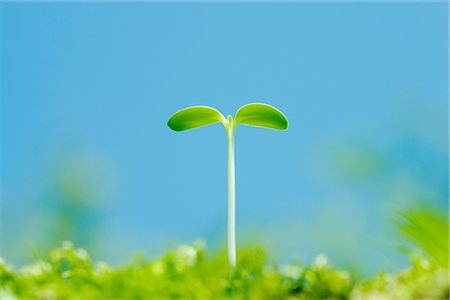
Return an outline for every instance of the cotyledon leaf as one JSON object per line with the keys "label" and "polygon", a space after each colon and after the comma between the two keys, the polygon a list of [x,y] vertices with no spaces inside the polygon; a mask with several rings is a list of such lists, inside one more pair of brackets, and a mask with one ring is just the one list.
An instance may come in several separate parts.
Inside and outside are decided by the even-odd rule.
{"label": "cotyledon leaf", "polygon": [[192,106],[180,110],[173,114],[168,121],[168,125],[172,130],[177,131],[182,131],[190,129],[208,125],[220,122],[226,126],[226,120],[224,116],[217,110],[211,107],[205,106]]}
{"label": "cotyledon leaf", "polygon": [[243,124],[253,126],[275,129],[280,130],[286,130],[288,127],[288,121],[282,112],[275,108],[269,105],[261,103],[252,103],[243,106],[237,111],[235,119],[235,124]]}

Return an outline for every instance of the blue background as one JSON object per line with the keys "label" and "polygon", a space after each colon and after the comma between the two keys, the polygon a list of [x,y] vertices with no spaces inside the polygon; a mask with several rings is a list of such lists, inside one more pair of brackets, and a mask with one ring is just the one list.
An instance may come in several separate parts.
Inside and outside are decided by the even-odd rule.
{"label": "blue background", "polygon": [[[391,224],[396,212],[421,201],[447,207],[448,191],[448,75],[448,49],[447,8],[445,3],[335,3],[234,4],[204,3],[65,3],[2,3],[2,146],[2,242],[1,255],[20,264],[31,259],[30,247],[60,242],[51,236],[65,212],[75,219],[69,235],[65,236],[111,262],[128,262],[130,253],[139,249],[152,256],[161,254],[170,242],[190,243],[202,237],[212,251],[226,248],[226,142],[224,129],[216,125],[181,133],[172,132],[165,124],[173,112],[190,105],[210,105],[229,115],[248,102],[266,102],[282,110],[290,120],[289,131],[283,132],[240,126],[236,134],[237,226],[239,247],[260,243],[267,247],[271,258],[279,261],[300,258],[306,262],[325,252],[335,264],[358,267],[370,272],[402,266],[407,259],[395,249],[401,243]],[[62,210],[59,205],[78,192],[82,203]]]}

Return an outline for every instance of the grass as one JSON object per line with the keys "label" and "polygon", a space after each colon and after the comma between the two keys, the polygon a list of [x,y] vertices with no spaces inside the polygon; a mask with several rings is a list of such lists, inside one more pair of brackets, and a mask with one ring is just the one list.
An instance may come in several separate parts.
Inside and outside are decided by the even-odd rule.
{"label": "grass", "polygon": [[350,272],[333,267],[324,256],[318,256],[312,265],[307,266],[297,263],[280,265],[268,263],[263,248],[254,248],[238,252],[237,269],[230,271],[226,253],[210,256],[205,250],[202,244],[198,243],[193,246],[183,245],[157,259],[150,260],[143,256],[135,257],[130,264],[114,269],[104,262],[93,262],[85,250],[75,247],[71,242],[64,242],[61,247],[54,249],[46,257],[19,269],[13,268],[2,260],[0,264],[0,299],[291,299],[399,299],[448,299],[449,293],[447,270],[441,267],[432,259],[416,254],[411,256],[411,267],[400,272],[379,274],[376,278],[363,282],[356,282]]}
{"label": "grass", "polygon": [[424,251],[442,267],[448,267],[449,249],[449,226],[447,214],[447,209],[441,210],[434,209],[424,206],[399,213],[396,222],[397,227],[400,231],[414,246],[418,247]]}

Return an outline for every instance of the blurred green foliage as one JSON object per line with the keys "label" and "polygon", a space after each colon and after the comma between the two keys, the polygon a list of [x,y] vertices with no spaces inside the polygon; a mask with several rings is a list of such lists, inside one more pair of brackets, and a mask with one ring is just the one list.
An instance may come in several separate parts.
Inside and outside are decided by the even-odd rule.
{"label": "blurred green foliage", "polygon": [[350,298],[355,300],[362,299],[385,299],[394,300],[417,299],[449,299],[449,284],[448,269],[441,268],[432,261],[418,254],[412,254],[412,266],[406,270],[393,274],[382,272],[375,278],[359,284],[355,287],[351,293]]}
{"label": "blurred green foliage", "polygon": [[397,226],[402,233],[417,247],[421,249],[439,264],[442,268],[448,268],[449,244],[449,224],[448,217],[446,214],[447,210],[438,210],[429,206],[422,206],[422,207],[405,211],[398,214],[397,222]]}
{"label": "blurred green foliage", "polygon": [[361,283],[355,282],[350,272],[332,267],[325,256],[319,255],[310,267],[297,263],[280,265],[268,263],[263,248],[256,248],[240,251],[236,270],[230,271],[225,253],[209,256],[201,242],[197,242],[193,246],[183,245],[154,260],[149,260],[143,255],[136,256],[130,264],[114,269],[104,262],[93,263],[85,250],[75,247],[71,242],[64,242],[62,246],[51,251],[48,256],[18,270],[13,269],[2,260],[0,264],[0,299],[7,299],[448,299],[448,281],[447,272],[432,261],[421,256],[413,256],[412,268],[396,274],[381,274],[372,280]]}

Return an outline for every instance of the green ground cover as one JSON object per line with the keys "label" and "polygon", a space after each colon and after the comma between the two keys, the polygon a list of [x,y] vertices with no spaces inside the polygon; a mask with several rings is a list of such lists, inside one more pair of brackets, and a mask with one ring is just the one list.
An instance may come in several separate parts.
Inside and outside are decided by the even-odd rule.
{"label": "green ground cover", "polygon": [[356,281],[351,272],[333,267],[324,255],[319,255],[311,265],[307,266],[297,263],[279,265],[268,263],[265,252],[262,248],[254,248],[238,252],[237,268],[231,273],[226,254],[209,255],[200,242],[193,246],[183,245],[152,261],[143,256],[136,256],[130,264],[115,269],[103,262],[93,262],[85,250],[75,247],[71,242],[64,242],[61,247],[54,249],[45,257],[18,269],[8,265],[3,259],[0,263],[0,299],[378,299],[449,299],[448,271],[428,256],[415,254],[411,255],[411,267],[405,270],[391,273],[382,273],[372,279],[365,281]]}

